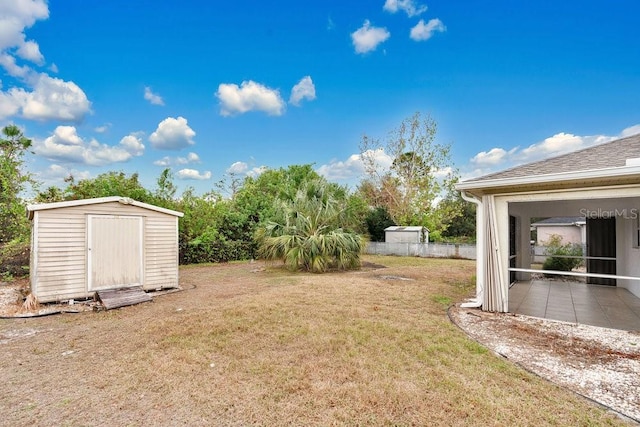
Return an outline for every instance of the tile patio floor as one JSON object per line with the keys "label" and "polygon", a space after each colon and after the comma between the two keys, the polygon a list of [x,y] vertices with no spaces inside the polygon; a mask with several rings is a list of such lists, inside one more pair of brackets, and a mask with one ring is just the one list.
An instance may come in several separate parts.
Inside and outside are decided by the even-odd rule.
{"label": "tile patio floor", "polygon": [[509,312],[531,316],[616,329],[640,331],[640,299],[624,288],[612,286],[590,285],[581,282],[533,280],[515,283],[509,290]]}

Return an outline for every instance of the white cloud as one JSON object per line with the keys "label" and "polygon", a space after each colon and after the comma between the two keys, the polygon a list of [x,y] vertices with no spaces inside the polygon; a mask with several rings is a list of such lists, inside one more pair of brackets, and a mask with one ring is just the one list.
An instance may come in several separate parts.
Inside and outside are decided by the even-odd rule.
{"label": "white cloud", "polygon": [[634,135],[640,133],[640,124],[638,124],[625,128],[621,133],[621,137],[626,137]]}
{"label": "white cloud", "polygon": [[36,42],[32,41],[26,41],[18,47],[16,52],[19,57],[39,65],[42,65],[44,62],[44,57],[39,50],[39,46]]}
{"label": "white cloud", "polygon": [[168,166],[177,165],[196,164],[201,162],[199,157],[195,152],[191,152],[185,157],[178,157],[174,158],[166,156],[159,160],[154,161],[153,164],[157,166],[168,167]]}
{"label": "white cloud", "polygon": [[354,154],[344,161],[340,161],[335,159],[331,160],[328,164],[322,165],[317,169],[317,173],[332,181],[351,179],[362,174],[364,170],[360,155]]}
{"label": "white cloud", "polygon": [[260,175],[269,169],[268,168],[267,166],[260,166],[258,167],[254,167],[250,170],[246,172],[246,175],[254,178]]}
{"label": "white cloud", "polygon": [[56,177],[63,178],[67,176],[68,176],[69,172],[68,168],[66,167],[55,164],[51,164],[44,172],[45,173],[50,177]]}
{"label": "white cloud", "polygon": [[390,170],[393,160],[392,156],[386,153],[383,148],[378,148],[374,150],[368,150],[361,154],[368,158],[370,162],[372,162],[377,165],[377,169],[383,173]]}
{"label": "white cloud", "polygon": [[[21,88],[13,88],[6,92],[0,92],[0,98],[4,98],[5,103],[12,105],[13,114],[19,114],[25,118],[35,120],[57,120],[79,122],[90,112],[90,104],[84,92],[74,82],[67,82],[57,78],[53,78],[45,74],[37,74],[32,79],[35,83],[33,92],[29,92]],[[5,116],[7,109],[0,107],[0,117]],[[0,100],[0,105],[4,104]]]}
{"label": "white cloud", "polygon": [[418,3],[413,0],[386,0],[383,9],[388,12],[395,13],[402,9],[409,17],[417,16],[421,14],[428,10],[427,5],[422,5]]}
{"label": "white cloud", "polygon": [[51,164],[45,169],[35,172],[34,173],[35,177],[41,184],[41,188],[44,189],[50,186],[55,186],[63,189],[68,184],[64,181],[71,175],[77,181],[90,178],[90,174],[89,171],[71,168],[57,164]]}
{"label": "white cloud", "polygon": [[164,106],[165,104],[163,99],[160,95],[153,93],[150,87],[145,87],[144,92],[144,99],[148,101],[149,101],[150,104]]}
{"label": "white cloud", "polygon": [[444,167],[446,168],[439,169],[433,172],[431,175],[439,179],[446,178],[450,176],[454,173],[454,169],[451,167]]}
{"label": "white cloud", "polygon": [[[57,120],[79,122],[90,112],[90,103],[85,94],[74,82],[53,78],[46,74],[37,72],[29,65],[18,64],[19,60],[41,66],[45,61],[37,42],[26,39],[25,30],[39,20],[47,19],[49,15],[47,0],[0,0],[0,66],[11,76],[19,79],[24,87],[16,86],[5,92],[0,92],[0,119],[16,115],[26,119],[43,121],[48,120]],[[51,69],[55,71],[57,67],[53,63]]]}
{"label": "white cloud", "polygon": [[362,175],[365,170],[362,156],[368,157],[370,161],[376,164],[379,171],[383,173],[389,170],[393,161],[392,157],[384,152],[383,148],[373,150],[369,150],[361,154],[352,154],[346,161],[332,160],[327,164],[320,166],[316,171],[327,179],[336,181],[341,180],[348,180]]}
{"label": "white cloud", "polygon": [[168,167],[172,165],[172,159],[168,156],[166,156],[161,159],[157,160],[153,162],[154,165],[164,167]]}
{"label": "white cloud", "polygon": [[51,138],[55,138],[57,144],[72,146],[81,146],[83,143],[83,141],[77,134],[76,128],[73,126],[59,126],[55,129],[54,134]]}
{"label": "white cloud", "polygon": [[190,152],[187,157],[190,162],[200,162],[200,158],[196,153]]}
{"label": "white cloud", "polygon": [[474,166],[474,171],[463,173],[463,178],[469,178],[484,175],[495,171],[501,164],[505,168],[535,161],[548,157],[559,155],[589,146],[615,139],[615,137],[595,136],[583,137],[565,133],[558,133],[539,142],[522,149],[516,146],[508,151],[500,147],[495,147],[487,151],[481,151],[471,158],[470,163]]}
{"label": "white cloud", "polygon": [[19,101],[9,94],[5,92],[0,91],[0,120],[9,117],[16,115],[20,109]]}
{"label": "white cloud", "polygon": [[519,157],[528,162],[552,155],[558,155],[577,150],[591,144],[587,143],[586,138],[562,132],[545,139],[538,143],[533,144],[519,152]]}
{"label": "white cloud", "polygon": [[189,152],[191,153],[188,153],[187,157],[178,157],[175,159],[175,163],[181,165],[196,163],[200,163],[200,159],[198,155],[193,152]]}
{"label": "white cloud", "polygon": [[10,76],[24,78],[32,71],[28,66],[21,66],[17,65],[15,57],[5,53],[0,53],[0,66],[2,66]]}
{"label": "white cloud", "polygon": [[438,18],[429,20],[425,25],[425,21],[421,19],[416,26],[413,27],[410,32],[410,38],[416,41],[423,41],[427,40],[432,37],[435,32],[442,32],[446,31],[446,27],[444,25]]}
{"label": "white cloud", "polygon": [[251,111],[262,111],[270,115],[278,116],[283,114],[285,106],[285,102],[281,97],[279,91],[249,80],[250,81],[243,81],[240,86],[233,84],[220,84],[216,96],[220,100],[221,108],[220,114],[223,116],[229,116],[235,114],[242,114]]}
{"label": "white cloud", "polygon": [[125,150],[134,156],[139,156],[143,154],[145,147],[142,142],[141,138],[134,134],[130,134],[122,138],[119,144]]}
{"label": "white cloud", "polygon": [[14,48],[17,55],[23,59],[39,64],[45,61],[36,42],[30,40],[26,40],[25,29],[30,27],[38,20],[48,19],[49,14],[48,7],[45,0],[6,0],[0,2],[0,53]]}
{"label": "white cloud", "polygon": [[200,158],[196,153],[192,152],[188,153],[188,154],[186,159],[187,163],[200,163]]}
{"label": "white cloud", "polygon": [[390,37],[390,33],[386,28],[376,27],[372,27],[369,20],[365,20],[363,26],[351,34],[352,42],[355,48],[355,53],[362,54],[375,50],[379,44],[384,42]]}
{"label": "white cloud", "polygon": [[501,163],[505,161],[509,152],[501,148],[493,148],[490,150],[485,152],[485,151],[480,152],[474,156],[471,160],[471,162],[477,165],[482,166],[493,166]]}
{"label": "white cloud", "polygon": [[289,101],[292,105],[299,106],[304,99],[308,100],[312,100],[316,99],[316,95],[315,86],[310,76],[305,76],[292,88],[291,95]]}
{"label": "white cloud", "polygon": [[34,150],[37,155],[53,160],[69,163],[76,163],[97,166],[101,166],[119,162],[125,162],[136,156],[143,155],[144,146],[138,138],[133,135],[125,136],[116,147],[101,143],[94,139],[87,142],[78,135],[75,126],[57,126],[52,135],[48,137],[43,141],[35,141]]}
{"label": "white cloud", "polygon": [[103,133],[107,132],[112,125],[111,123],[106,123],[105,125],[99,126],[94,129],[95,132],[99,133]]}
{"label": "white cloud", "polygon": [[176,174],[177,179],[190,180],[206,180],[210,179],[212,175],[210,171],[207,171],[202,173],[197,170],[193,169],[180,169]]}
{"label": "white cloud", "polygon": [[254,167],[250,169],[249,165],[245,162],[239,161],[233,163],[230,167],[226,169],[225,173],[232,175],[244,175],[252,177],[257,177],[268,169],[266,166]]}
{"label": "white cloud", "polygon": [[56,164],[52,164],[44,170],[38,173],[38,177],[48,182],[55,181],[59,182],[63,180],[71,175],[77,180],[85,179],[90,177],[89,171],[82,171],[63,166]]}
{"label": "white cloud", "polygon": [[226,173],[231,174],[241,174],[247,171],[249,166],[248,165],[248,164],[244,162],[238,161],[239,162],[234,162],[230,167],[226,169]]}
{"label": "white cloud", "polygon": [[496,171],[497,166],[504,164],[503,168],[515,166],[540,160],[546,158],[564,154],[635,134],[640,133],[640,123],[626,128],[615,136],[601,135],[581,136],[563,132],[558,133],[523,149],[516,147],[508,151],[500,147],[496,147],[489,150],[480,152],[473,157],[470,162],[474,169],[463,171],[461,176],[464,180],[488,174]]}
{"label": "white cloud", "polygon": [[169,117],[159,123],[158,128],[150,135],[149,140],[154,148],[159,149],[174,150],[178,150],[194,144],[193,137],[197,134],[188,125],[188,123],[186,119],[182,117],[175,118]]}
{"label": "white cloud", "polygon": [[[322,165],[316,169],[316,172],[330,181],[351,181],[360,177],[365,173],[365,163],[363,157],[368,164],[373,164],[380,175],[383,175],[390,171],[393,162],[393,158],[385,152],[383,148],[379,148],[372,150],[368,150],[360,154],[352,154],[345,160],[341,160],[333,159],[327,164]],[[437,178],[448,176],[453,171],[451,167],[447,167],[439,170],[432,174]]]}

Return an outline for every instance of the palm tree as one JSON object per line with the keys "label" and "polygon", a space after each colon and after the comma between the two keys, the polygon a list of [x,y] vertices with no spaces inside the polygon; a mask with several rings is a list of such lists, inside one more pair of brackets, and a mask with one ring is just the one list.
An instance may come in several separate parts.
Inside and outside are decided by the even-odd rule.
{"label": "palm tree", "polygon": [[290,270],[302,270],[320,273],[333,268],[342,270],[360,268],[360,255],[364,242],[360,235],[343,230],[340,225],[348,223],[344,203],[334,196],[331,186],[321,180],[307,184],[299,190],[294,199],[289,201],[279,201],[277,221],[270,221],[264,226],[258,229],[257,236],[259,247],[259,254],[266,259],[271,260],[281,259]]}

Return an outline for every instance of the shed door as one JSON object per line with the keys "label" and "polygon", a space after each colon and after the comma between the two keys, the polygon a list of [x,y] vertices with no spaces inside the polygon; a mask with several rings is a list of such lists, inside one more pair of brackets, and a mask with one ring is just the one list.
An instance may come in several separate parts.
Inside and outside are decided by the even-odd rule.
{"label": "shed door", "polygon": [[132,216],[91,215],[88,218],[88,290],[92,291],[142,285],[143,263],[143,217]]}
{"label": "shed door", "polygon": [[[587,218],[587,255],[590,257],[597,257],[597,259],[587,259],[587,272],[592,273],[609,274],[616,275],[616,227],[615,218]],[[616,279],[588,277],[587,283],[594,284],[609,285],[616,286]]]}

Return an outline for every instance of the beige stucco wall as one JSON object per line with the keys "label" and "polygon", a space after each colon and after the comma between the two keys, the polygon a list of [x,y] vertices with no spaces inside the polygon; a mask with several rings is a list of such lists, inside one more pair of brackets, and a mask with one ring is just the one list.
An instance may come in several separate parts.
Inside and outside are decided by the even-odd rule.
{"label": "beige stucco wall", "polygon": [[562,243],[565,244],[571,243],[578,244],[584,243],[581,227],[575,225],[561,226],[548,226],[540,225],[536,227],[537,229],[537,245],[544,246],[551,239],[552,235],[559,235],[562,239]]}
{"label": "beige stucco wall", "polygon": [[87,286],[87,215],[115,215],[138,216],[143,218],[144,228],[143,245],[144,279],[143,288],[148,289],[178,287],[178,220],[176,216],[131,205],[125,205],[117,202],[105,203],[33,211],[32,230],[31,289],[40,302],[55,301],[90,297]]}

